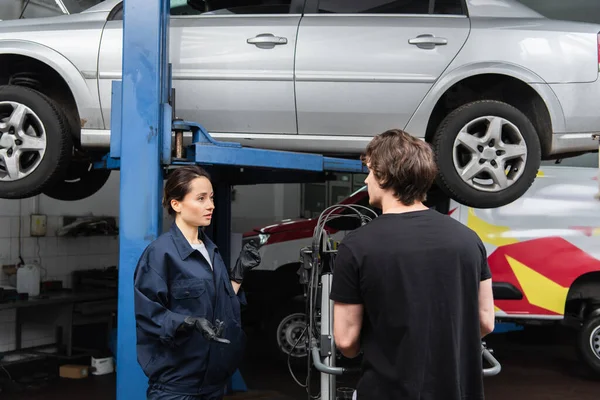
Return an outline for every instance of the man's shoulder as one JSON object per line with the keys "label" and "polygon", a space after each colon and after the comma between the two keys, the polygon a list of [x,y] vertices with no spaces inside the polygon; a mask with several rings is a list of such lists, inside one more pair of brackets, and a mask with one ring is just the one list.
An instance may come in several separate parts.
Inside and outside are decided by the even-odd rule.
{"label": "man's shoulder", "polygon": [[486,252],[485,246],[481,238],[476,231],[463,223],[447,215],[440,215],[440,219],[442,223],[436,225],[439,231],[440,238],[442,239],[447,246],[459,251],[467,253],[475,257],[478,257]]}
{"label": "man's shoulder", "polygon": [[429,208],[427,213],[422,214],[423,218],[429,223],[424,225],[422,220],[414,225],[415,231],[413,231],[415,240],[419,240],[418,238],[422,235],[430,236],[433,232],[437,238],[448,245],[454,247],[459,247],[463,249],[479,249],[483,247],[483,243],[479,235],[470,227],[449,215]]}
{"label": "man's shoulder", "polygon": [[[424,228],[439,232],[443,232],[454,237],[476,242],[480,241],[478,234],[472,229],[466,225],[448,215],[432,209],[429,209],[425,214],[421,214],[420,217],[424,218],[430,223],[424,225],[422,221],[417,223],[420,228]],[[398,225],[398,221],[379,217],[366,224],[346,234],[343,240],[344,243],[349,243],[354,244],[376,239],[377,235],[380,235],[382,231],[388,228],[396,229],[402,225]],[[403,223],[410,225],[410,220],[403,220]]]}
{"label": "man's shoulder", "polygon": [[346,244],[350,243],[361,243],[366,239],[364,238],[372,237],[374,230],[375,226],[375,222],[378,219],[375,219],[363,225],[362,225],[355,229],[346,233],[346,234],[341,242]]}
{"label": "man's shoulder", "polygon": [[445,227],[447,228],[455,234],[461,235],[465,235],[469,238],[476,240],[479,240],[479,236],[477,234],[474,230],[463,223],[447,214],[443,214],[436,211],[431,214],[437,221],[436,228]]}

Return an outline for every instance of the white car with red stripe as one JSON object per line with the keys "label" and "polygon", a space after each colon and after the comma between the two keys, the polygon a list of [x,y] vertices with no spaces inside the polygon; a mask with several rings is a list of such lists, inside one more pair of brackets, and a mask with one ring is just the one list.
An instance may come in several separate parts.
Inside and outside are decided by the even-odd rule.
{"label": "white car with red stripe", "polygon": [[[534,183],[524,196],[505,206],[492,209],[476,209],[456,203],[436,187],[428,195],[426,205],[448,215],[473,229],[481,238],[487,250],[489,263],[493,274],[496,315],[499,320],[521,323],[536,322],[554,323],[559,322],[573,326],[579,330],[579,350],[588,366],[600,374],[600,240],[600,203],[598,197],[597,168],[553,167],[541,168]],[[305,342],[299,339],[304,329],[303,289],[299,282],[298,272],[301,247],[310,246],[317,219],[300,219],[283,221],[244,234],[243,241],[253,240],[260,243],[261,264],[249,274],[244,284],[249,304],[244,322],[261,321],[272,348],[277,354],[299,358],[305,357]],[[368,194],[365,186],[340,203],[368,206]],[[337,240],[342,240],[349,228],[330,226],[327,231]]]}

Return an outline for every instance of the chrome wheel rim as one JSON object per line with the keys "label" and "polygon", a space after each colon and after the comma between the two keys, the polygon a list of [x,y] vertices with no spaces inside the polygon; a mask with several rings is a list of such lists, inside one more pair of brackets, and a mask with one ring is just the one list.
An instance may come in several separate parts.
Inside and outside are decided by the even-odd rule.
{"label": "chrome wheel rim", "polygon": [[307,325],[306,322],[306,316],[302,313],[295,313],[287,316],[279,323],[277,330],[277,335],[278,347],[284,354],[288,354],[294,357],[305,357],[307,354],[307,350],[305,340],[301,338]]}
{"label": "chrome wheel rim", "polygon": [[455,169],[463,181],[472,187],[480,191],[491,192],[498,192],[506,189],[515,184],[522,177],[527,160],[527,145],[521,132],[514,124],[503,118],[495,116],[483,116],[475,119],[466,124],[459,132],[453,144],[453,162]]}
{"label": "chrome wheel rim", "polygon": [[593,354],[599,359],[600,359],[600,326],[597,326],[592,332],[590,336],[590,346]]}
{"label": "chrome wheel rim", "polygon": [[28,107],[20,103],[4,101],[0,103],[0,181],[9,182],[20,180],[30,175],[40,164],[43,159],[47,146],[47,138],[44,126],[40,118]]}

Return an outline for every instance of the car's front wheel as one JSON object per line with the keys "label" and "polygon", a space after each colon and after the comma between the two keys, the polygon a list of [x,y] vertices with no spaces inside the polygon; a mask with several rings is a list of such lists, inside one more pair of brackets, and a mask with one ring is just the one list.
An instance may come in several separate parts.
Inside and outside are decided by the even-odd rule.
{"label": "car's front wheel", "polygon": [[66,118],[56,103],[41,93],[25,87],[7,85],[0,87],[0,198],[11,199],[25,198],[35,196],[61,179],[70,161],[72,153],[72,137]]}
{"label": "car's front wheel", "polygon": [[600,376],[600,315],[594,315],[586,320],[580,332],[579,331],[578,345],[579,353],[581,358],[590,369],[594,373]]}
{"label": "car's front wheel", "polygon": [[499,101],[485,100],[466,104],[451,112],[442,122],[438,128],[432,141],[439,167],[438,184],[450,197],[467,206],[479,208],[494,208],[508,204],[516,200],[526,192],[536,177],[541,161],[541,148],[538,135],[533,125],[526,115],[511,105]]}

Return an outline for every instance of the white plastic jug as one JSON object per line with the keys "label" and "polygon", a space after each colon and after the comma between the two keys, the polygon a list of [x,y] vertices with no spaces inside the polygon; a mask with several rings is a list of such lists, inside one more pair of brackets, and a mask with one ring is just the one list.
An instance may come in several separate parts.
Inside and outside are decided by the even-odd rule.
{"label": "white plastic jug", "polygon": [[40,287],[41,279],[40,268],[36,265],[31,264],[27,264],[17,269],[17,293],[27,293],[29,297],[35,297],[39,296],[40,292]]}
{"label": "white plastic jug", "polygon": [[113,357],[101,358],[97,359],[93,357],[91,359],[92,372],[93,370],[92,375],[104,375],[109,374],[114,372],[114,361]]}

